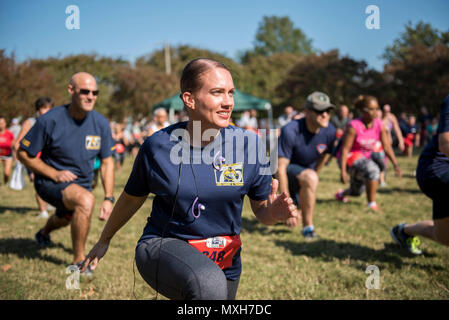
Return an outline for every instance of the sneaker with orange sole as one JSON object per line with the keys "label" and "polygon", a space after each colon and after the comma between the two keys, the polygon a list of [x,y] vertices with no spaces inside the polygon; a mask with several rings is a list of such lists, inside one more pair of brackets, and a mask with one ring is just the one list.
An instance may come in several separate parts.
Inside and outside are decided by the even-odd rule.
{"label": "sneaker with orange sole", "polygon": [[378,203],[373,203],[375,204],[368,205],[367,208],[368,213],[373,213],[373,212],[377,213],[381,213],[381,211],[378,205],[376,204]]}
{"label": "sneaker with orange sole", "polygon": [[338,201],[340,201],[344,203],[348,203],[349,201],[349,197],[344,195],[343,194],[344,189],[343,191],[343,189],[339,189],[335,195],[335,199]]}

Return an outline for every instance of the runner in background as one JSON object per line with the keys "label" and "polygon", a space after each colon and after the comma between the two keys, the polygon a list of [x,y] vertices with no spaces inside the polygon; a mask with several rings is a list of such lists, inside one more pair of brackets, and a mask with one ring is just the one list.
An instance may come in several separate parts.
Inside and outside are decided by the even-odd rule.
{"label": "runner in background", "polygon": [[[14,150],[17,154],[17,152],[20,146],[20,142],[34,125],[39,117],[43,115],[47,112],[54,107],[54,101],[49,97],[39,97],[35,102],[34,106],[35,106],[36,115],[27,119],[23,122],[22,126],[14,145]],[[41,218],[45,219],[49,217],[48,211],[50,210],[50,206],[35,192],[35,196],[39,211],[37,218]],[[34,173],[30,169],[26,168],[26,170],[32,182],[34,181]],[[40,157],[41,153],[38,153],[37,157]]]}
{"label": "runner in background", "polygon": [[401,177],[401,172],[392,149],[391,142],[388,136],[388,129],[377,116],[379,106],[376,98],[371,96],[360,96],[355,103],[356,108],[360,111],[361,116],[351,121],[344,136],[341,150],[339,154],[341,170],[341,181],[344,183],[350,182],[350,187],[344,190],[340,190],[334,195],[338,201],[349,202],[349,196],[360,196],[366,189],[366,193],[369,211],[378,211],[378,206],[376,200],[375,201],[381,168],[380,165],[384,162],[372,158],[373,154],[379,154],[382,149],[392,162],[397,176]]}
{"label": "runner in background", "polygon": [[12,132],[7,129],[7,121],[6,116],[0,115],[0,162],[3,167],[3,181],[6,186],[11,176],[13,159],[13,155],[12,148],[13,148],[14,136]]}
{"label": "runner in background", "polygon": [[281,191],[292,197],[301,210],[301,217],[294,217],[286,221],[287,225],[292,228],[296,227],[302,218],[302,234],[307,242],[317,238],[313,221],[316,201],[316,192],[318,187],[320,170],[329,158],[332,151],[336,137],[336,131],[333,125],[329,123],[330,113],[335,107],[326,94],[317,91],[310,94],[306,99],[305,112],[305,117],[298,120],[293,120],[282,127],[278,145],[278,169],[277,174]]}

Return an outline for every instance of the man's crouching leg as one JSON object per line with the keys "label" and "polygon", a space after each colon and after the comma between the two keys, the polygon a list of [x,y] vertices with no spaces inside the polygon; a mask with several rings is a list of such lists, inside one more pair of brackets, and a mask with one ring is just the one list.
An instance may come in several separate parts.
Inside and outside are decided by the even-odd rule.
{"label": "man's crouching leg", "polygon": [[85,246],[90,225],[91,218],[95,203],[95,199],[92,193],[88,190],[76,184],[71,184],[62,191],[64,204],[69,210],[73,210],[73,214],[71,220],[71,232],[74,257],[74,263],[77,263],[85,259]]}

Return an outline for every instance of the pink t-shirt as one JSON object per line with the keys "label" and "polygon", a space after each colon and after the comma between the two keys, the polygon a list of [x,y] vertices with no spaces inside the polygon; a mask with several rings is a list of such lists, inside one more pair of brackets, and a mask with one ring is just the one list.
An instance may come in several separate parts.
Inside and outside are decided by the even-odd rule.
{"label": "pink t-shirt", "polygon": [[365,158],[370,158],[372,152],[378,152],[381,147],[381,139],[382,122],[379,118],[374,119],[374,122],[371,128],[366,128],[361,118],[353,119],[348,125],[351,126],[356,130],[356,136],[352,147],[350,152],[360,152]]}

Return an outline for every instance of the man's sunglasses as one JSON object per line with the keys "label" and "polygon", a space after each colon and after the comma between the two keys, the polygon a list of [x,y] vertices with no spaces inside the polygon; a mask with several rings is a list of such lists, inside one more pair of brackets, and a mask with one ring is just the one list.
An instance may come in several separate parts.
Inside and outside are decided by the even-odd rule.
{"label": "man's sunglasses", "polygon": [[316,110],[313,110],[313,112],[317,113],[315,114],[321,115],[325,113],[331,114],[330,113],[332,109],[333,108],[328,108],[328,109],[320,111]]}
{"label": "man's sunglasses", "polygon": [[96,96],[99,94],[99,90],[91,90],[85,89],[81,89],[80,88],[79,93],[85,95],[89,95],[89,94],[91,91],[93,95]]}

